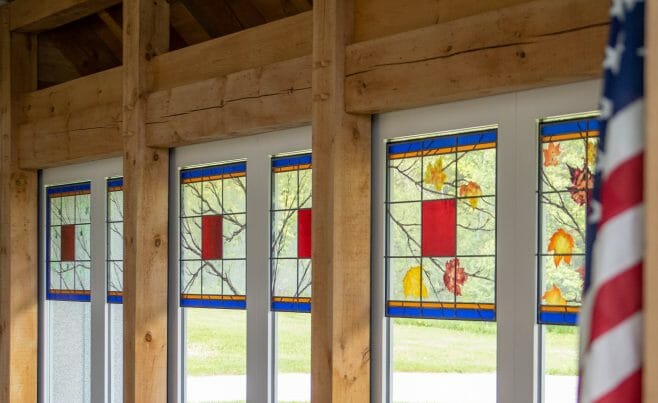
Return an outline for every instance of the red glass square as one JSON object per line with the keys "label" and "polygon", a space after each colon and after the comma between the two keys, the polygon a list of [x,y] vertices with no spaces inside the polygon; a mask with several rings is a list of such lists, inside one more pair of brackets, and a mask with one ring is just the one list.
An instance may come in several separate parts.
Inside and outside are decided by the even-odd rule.
{"label": "red glass square", "polygon": [[456,199],[446,199],[444,200],[434,200],[422,202],[422,239],[421,252],[422,256],[454,256],[456,252]]}
{"label": "red glass square", "polygon": [[215,260],[222,259],[222,251],[223,235],[222,228],[223,217],[220,215],[207,215],[202,217],[202,260]]}
{"label": "red glass square", "polygon": [[69,225],[63,225],[61,228],[61,261],[75,261],[75,227],[74,223]]}
{"label": "red glass square", "polygon": [[311,209],[300,209],[298,212],[298,258],[311,258],[312,240],[312,213]]}

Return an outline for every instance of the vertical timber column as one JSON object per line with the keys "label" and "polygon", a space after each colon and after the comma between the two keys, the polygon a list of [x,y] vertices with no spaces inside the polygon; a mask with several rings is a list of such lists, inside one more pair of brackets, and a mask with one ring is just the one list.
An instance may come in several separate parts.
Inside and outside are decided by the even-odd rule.
{"label": "vertical timber column", "polygon": [[125,403],[167,402],[167,291],[168,253],[167,249],[168,215],[168,150],[146,147],[145,131],[146,94],[150,87],[149,61],[156,55],[166,51],[169,43],[169,6],[167,0],[124,0],[123,5],[124,37],[123,78],[124,206],[124,398]]}
{"label": "vertical timber column", "polygon": [[646,255],[644,265],[644,319],[645,323],[644,346],[644,368],[643,375],[644,403],[658,403],[658,343],[658,294],[656,290],[658,286],[658,223],[658,23],[658,2],[649,0],[646,4],[645,69],[645,103],[646,119],[645,180],[644,188],[645,192],[646,234]]}
{"label": "vertical timber column", "polygon": [[1,28],[0,37],[0,254],[0,402],[33,402],[37,400],[38,326],[38,237],[37,233],[38,199],[38,182],[36,172],[18,169],[16,132],[20,109],[15,101],[19,92],[30,91],[36,89],[36,36],[26,34],[10,33],[8,6],[0,7]]}
{"label": "vertical timber column", "polygon": [[344,94],[344,78],[345,48],[351,37],[353,5],[350,0],[316,0],[313,7],[314,23],[313,76],[313,191],[314,195],[313,236],[312,371],[312,402],[317,403],[370,402],[370,280],[371,170],[371,128],[369,115],[354,115],[345,113]]}

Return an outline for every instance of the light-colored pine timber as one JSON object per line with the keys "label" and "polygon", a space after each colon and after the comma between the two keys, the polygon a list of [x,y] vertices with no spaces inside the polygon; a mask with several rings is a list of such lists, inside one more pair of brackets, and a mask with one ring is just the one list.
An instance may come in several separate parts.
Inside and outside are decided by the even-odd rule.
{"label": "light-colored pine timber", "polygon": [[36,32],[55,28],[65,24],[96,13],[121,2],[121,0],[15,0],[9,4],[11,19],[11,31],[17,31]]}

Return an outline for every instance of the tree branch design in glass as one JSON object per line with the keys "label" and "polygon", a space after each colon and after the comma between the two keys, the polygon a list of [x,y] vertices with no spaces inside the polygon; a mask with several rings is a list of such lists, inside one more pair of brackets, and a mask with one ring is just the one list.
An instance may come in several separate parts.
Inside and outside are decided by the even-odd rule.
{"label": "tree branch design in glass", "polygon": [[47,254],[46,258],[47,264],[46,276],[47,284],[47,299],[52,300],[75,301],[90,301],[91,242],[90,201],[90,182],[81,183],[58,186],[51,186],[46,189],[47,201],[47,236]]}
{"label": "tree branch design in glass", "polygon": [[123,299],[123,178],[113,178],[107,180],[107,208],[106,212],[107,232],[107,255],[106,259],[107,273],[107,299],[108,303],[122,303]]}
{"label": "tree branch design in glass", "polygon": [[385,258],[387,287],[386,314],[392,317],[405,317],[491,321],[495,320],[496,270],[496,155],[497,131],[493,129],[402,141],[390,142],[387,146],[386,254]]}
{"label": "tree branch design in glass", "polygon": [[569,325],[576,325],[582,299],[582,289],[584,282],[585,265],[586,221],[589,201],[594,182],[593,175],[595,167],[599,129],[598,121],[593,118],[541,122],[539,133],[539,181],[538,185],[539,217],[538,264],[539,272],[538,313],[539,323]]}
{"label": "tree branch design in glass", "polygon": [[246,308],[246,166],[246,162],[238,162],[181,170],[180,177],[180,276],[181,291],[180,302],[182,307],[196,307],[238,309]]}
{"label": "tree branch design in glass", "polygon": [[272,159],[271,244],[271,307],[273,311],[311,312],[311,245],[312,187],[312,158],[310,154],[279,157]]}

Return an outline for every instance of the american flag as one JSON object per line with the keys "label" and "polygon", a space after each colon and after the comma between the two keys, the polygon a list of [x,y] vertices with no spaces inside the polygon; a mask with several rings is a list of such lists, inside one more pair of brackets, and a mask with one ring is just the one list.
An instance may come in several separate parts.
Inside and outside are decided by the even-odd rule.
{"label": "american flag", "polygon": [[603,95],[601,102],[601,132],[597,167],[588,224],[587,265],[584,302],[581,317],[580,403],[626,403],[641,402],[643,354],[642,339],[643,322],[642,301],[642,274],[644,246],[643,162],[644,152],[644,0],[612,0],[609,44],[605,50]]}

